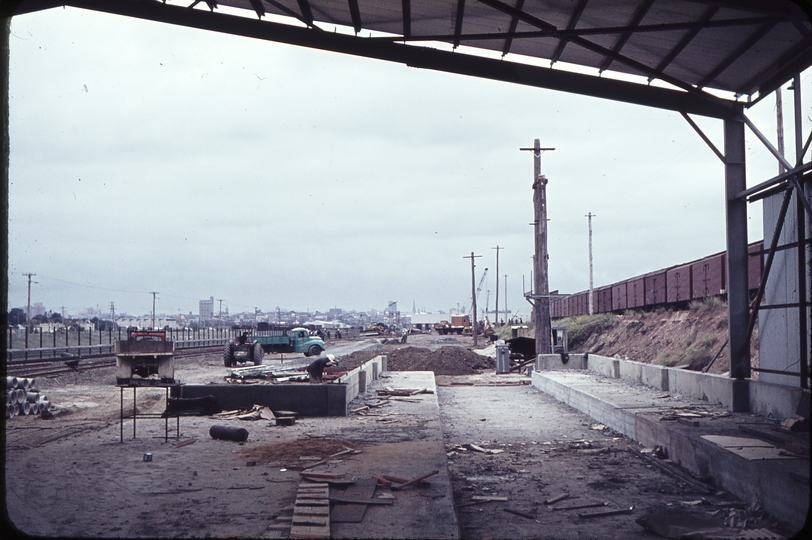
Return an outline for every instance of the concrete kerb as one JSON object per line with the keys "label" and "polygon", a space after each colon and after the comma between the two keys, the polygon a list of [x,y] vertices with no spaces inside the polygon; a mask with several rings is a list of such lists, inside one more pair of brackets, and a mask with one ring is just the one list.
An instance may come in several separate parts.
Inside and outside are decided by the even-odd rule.
{"label": "concrete kerb", "polygon": [[808,461],[800,459],[748,456],[720,446],[702,435],[721,435],[744,439],[752,438],[737,428],[739,423],[751,421],[749,414],[735,414],[711,421],[703,420],[698,427],[660,420],[672,409],[678,410],[690,403],[700,405],[701,401],[684,397],[663,396],[652,389],[639,385],[617,382],[583,370],[558,371],[533,372],[531,376],[533,386],[613,429],[648,447],[659,446],[666,448],[669,458],[698,477],[708,479],[716,486],[727,490],[747,502],[757,498],[768,513],[799,529],[803,527],[809,504]]}
{"label": "concrete kerb", "polygon": [[692,371],[597,355],[588,354],[570,354],[567,363],[563,363],[561,355],[552,354],[538,355],[535,371],[575,370],[589,370],[608,378],[625,380],[645,385],[655,389],[723,405],[729,410],[741,410],[744,404],[734,402],[734,385],[746,385],[747,409],[751,412],[780,419],[799,413],[800,408],[808,411],[809,392],[798,388],[752,380],[738,381],[725,376]]}

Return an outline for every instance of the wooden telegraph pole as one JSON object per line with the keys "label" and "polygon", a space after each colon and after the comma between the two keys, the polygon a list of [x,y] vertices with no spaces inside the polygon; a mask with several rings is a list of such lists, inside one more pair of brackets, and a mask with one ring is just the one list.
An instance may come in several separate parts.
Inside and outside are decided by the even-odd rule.
{"label": "wooden telegraph pole", "polygon": [[465,256],[462,258],[471,258],[472,293],[472,308],[473,318],[472,322],[473,328],[473,346],[478,346],[477,320],[476,315],[477,308],[476,303],[476,294],[475,271],[475,263],[474,259],[480,257],[471,252],[470,256]]}
{"label": "wooden telegraph pole", "polygon": [[555,148],[541,148],[539,139],[535,139],[533,148],[519,148],[523,151],[533,151],[534,157],[534,177],[532,186],[533,190],[534,210],[535,247],[534,268],[535,273],[534,290],[530,297],[533,308],[533,313],[535,332],[536,354],[551,354],[551,325],[549,309],[549,293],[548,270],[546,195],[546,189],[547,179],[541,173],[541,152],[546,151],[553,151]]}

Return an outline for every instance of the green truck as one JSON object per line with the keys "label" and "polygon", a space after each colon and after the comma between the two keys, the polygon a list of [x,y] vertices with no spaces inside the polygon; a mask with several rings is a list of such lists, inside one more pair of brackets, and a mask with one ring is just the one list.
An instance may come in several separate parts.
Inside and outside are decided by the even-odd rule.
{"label": "green truck", "polygon": [[239,336],[227,342],[223,354],[224,364],[227,368],[239,362],[251,362],[255,365],[261,365],[264,353],[302,353],[306,356],[318,356],[326,349],[323,340],[316,336],[311,336],[308,330],[304,328],[299,327],[290,329],[276,329],[249,334],[246,330]]}

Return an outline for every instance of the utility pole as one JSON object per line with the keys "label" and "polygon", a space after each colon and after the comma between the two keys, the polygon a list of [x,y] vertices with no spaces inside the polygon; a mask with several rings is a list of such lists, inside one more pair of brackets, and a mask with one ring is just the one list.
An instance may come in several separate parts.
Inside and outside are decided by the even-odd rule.
{"label": "utility pole", "polygon": [[556,148],[541,148],[539,139],[535,139],[533,148],[520,148],[521,151],[533,151],[534,157],[534,174],[532,188],[534,193],[535,235],[535,254],[534,265],[535,275],[533,301],[532,301],[534,317],[536,350],[536,354],[546,354],[551,352],[551,325],[549,309],[549,294],[548,271],[546,194],[547,178],[541,174],[541,152],[546,151],[552,151]]}
{"label": "utility pole", "polygon": [[597,217],[590,212],[584,217],[588,217],[589,254],[589,284],[588,307],[589,315],[593,315],[594,311],[593,305],[594,307],[593,270],[592,241],[592,217]]}
{"label": "utility pole", "polygon": [[[31,291],[32,277],[36,275],[32,273],[24,273],[21,275],[27,276],[28,280],[28,291],[27,310],[26,314],[27,318],[26,324],[27,323],[28,332],[26,333],[25,344],[25,348],[28,348],[28,336],[31,331],[31,318],[30,314],[31,296]],[[35,284],[38,282],[32,282]]]}
{"label": "utility pole", "polygon": [[498,324],[499,304],[498,299],[499,301],[499,251],[505,248],[498,245],[492,249],[496,249],[496,275],[495,298],[495,324],[499,325]]}
{"label": "utility pole", "polygon": [[156,299],[156,295],[160,293],[156,292],[151,292],[148,294],[152,294],[153,296],[152,318],[152,329],[154,330],[156,329],[155,322],[155,315]]}
{"label": "utility pole", "polygon": [[504,286],[505,292],[505,296],[504,294],[505,299],[504,303],[505,315],[504,321],[507,322],[508,320],[508,312],[507,297],[508,299],[507,290],[507,280],[508,276],[509,275],[505,274]]}
{"label": "utility pole", "polygon": [[476,308],[477,310],[476,301],[475,267],[475,258],[482,257],[475,255],[473,250],[469,256],[465,256],[462,258],[471,258],[472,297],[473,329],[473,343],[474,347],[478,346],[478,334],[477,329]]}

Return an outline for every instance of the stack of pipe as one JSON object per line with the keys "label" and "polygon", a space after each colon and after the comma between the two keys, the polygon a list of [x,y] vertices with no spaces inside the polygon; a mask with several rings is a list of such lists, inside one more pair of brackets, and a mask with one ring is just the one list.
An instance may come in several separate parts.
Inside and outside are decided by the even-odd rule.
{"label": "stack of pipe", "polygon": [[26,415],[33,414],[35,415],[50,410],[50,403],[45,395],[40,393],[36,386],[36,379],[22,378],[12,377],[7,377],[5,390],[6,418],[12,418],[21,414]]}

